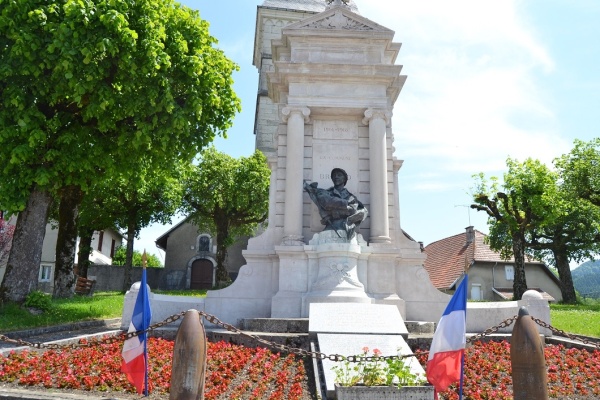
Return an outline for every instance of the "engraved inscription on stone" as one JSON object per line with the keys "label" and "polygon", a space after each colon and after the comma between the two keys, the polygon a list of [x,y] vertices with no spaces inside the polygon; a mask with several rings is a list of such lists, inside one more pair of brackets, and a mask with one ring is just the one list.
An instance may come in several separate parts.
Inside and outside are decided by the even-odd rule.
{"label": "engraved inscription on stone", "polygon": [[353,140],[358,139],[358,126],[356,121],[338,121],[314,120],[313,137],[316,139],[330,139]]}
{"label": "engraved inscription on stone", "polygon": [[408,332],[403,320],[397,307],[393,305],[383,305],[348,303],[313,303],[310,305],[309,318],[309,332],[314,333],[360,333],[383,334],[396,334],[408,336]]}
{"label": "engraved inscription on stone", "polygon": [[313,175],[311,181],[319,183],[319,187],[326,188],[333,186],[330,175],[333,168],[341,168],[345,170],[349,177],[346,187],[349,191],[357,195],[358,182],[357,178],[358,174],[358,150],[356,144],[352,142],[347,142],[337,143],[333,141],[324,141],[320,140],[313,142]]}

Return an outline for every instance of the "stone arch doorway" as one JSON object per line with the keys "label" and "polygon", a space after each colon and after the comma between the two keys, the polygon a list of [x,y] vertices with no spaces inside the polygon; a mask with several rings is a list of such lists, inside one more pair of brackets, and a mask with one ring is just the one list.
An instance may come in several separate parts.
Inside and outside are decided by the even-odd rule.
{"label": "stone arch doorway", "polygon": [[193,261],[191,268],[190,285],[190,289],[211,289],[214,285],[214,267],[212,262],[208,259],[201,258]]}

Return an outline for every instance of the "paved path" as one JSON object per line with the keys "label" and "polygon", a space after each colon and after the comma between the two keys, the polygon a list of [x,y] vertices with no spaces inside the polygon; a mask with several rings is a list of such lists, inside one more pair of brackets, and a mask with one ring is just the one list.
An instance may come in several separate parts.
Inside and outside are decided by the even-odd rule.
{"label": "paved path", "polygon": [[94,395],[71,394],[67,393],[54,392],[51,390],[47,390],[17,389],[4,387],[0,385],[0,400],[74,400],[78,399],[93,400],[120,400],[116,397],[101,397]]}

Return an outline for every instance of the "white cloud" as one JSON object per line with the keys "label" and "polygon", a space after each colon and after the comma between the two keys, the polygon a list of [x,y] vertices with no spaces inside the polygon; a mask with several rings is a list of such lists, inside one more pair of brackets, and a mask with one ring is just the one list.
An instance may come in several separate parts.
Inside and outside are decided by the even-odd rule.
{"label": "white cloud", "polygon": [[544,97],[541,89],[536,84],[536,74],[551,73],[554,69],[554,63],[543,44],[536,40],[533,30],[525,24],[515,1],[494,2],[478,0],[446,1],[372,0],[360,9],[363,15],[395,31],[395,41],[404,43],[397,62],[404,65],[403,73],[408,75],[408,80],[396,104],[393,122],[398,157],[422,164],[416,170],[426,174],[431,168],[441,169],[443,173],[436,179],[421,183],[413,189],[427,190],[448,188],[458,174],[462,179],[480,171],[502,175],[507,157],[522,159],[532,157],[548,162],[568,148],[569,143],[558,135],[551,100]]}

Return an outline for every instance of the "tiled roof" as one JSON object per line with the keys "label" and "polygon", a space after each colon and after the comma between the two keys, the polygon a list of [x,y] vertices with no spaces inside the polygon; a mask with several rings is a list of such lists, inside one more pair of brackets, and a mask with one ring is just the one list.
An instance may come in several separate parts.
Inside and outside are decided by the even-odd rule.
{"label": "tiled roof", "polygon": [[[474,230],[474,241],[468,244],[466,233],[458,234],[432,243],[426,246],[424,250],[427,256],[424,266],[427,271],[434,286],[439,289],[449,289],[465,270],[469,266],[474,262],[514,262],[514,257],[507,260],[503,259],[498,252],[493,251],[484,241],[486,235],[479,231]],[[527,262],[535,262],[528,259]]]}
{"label": "tiled roof", "polygon": [[424,266],[427,271],[434,286],[439,289],[447,289],[451,287],[455,281],[465,270],[473,259],[474,245],[466,243],[466,234],[462,233],[432,243],[426,246],[424,250],[427,256]]}
{"label": "tiled roof", "polygon": [[[327,5],[325,0],[264,0],[262,6],[267,7],[286,9],[295,10],[315,12],[321,12],[325,11]],[[349,5],[352,12],[358,13],[357,7],[354,1],[351,0]]]}

